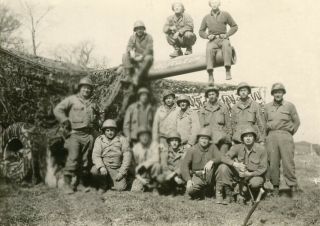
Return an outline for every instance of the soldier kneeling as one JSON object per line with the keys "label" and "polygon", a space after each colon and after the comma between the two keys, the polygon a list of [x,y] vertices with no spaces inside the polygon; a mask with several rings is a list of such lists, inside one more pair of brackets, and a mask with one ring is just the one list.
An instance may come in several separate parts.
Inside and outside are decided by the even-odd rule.
{"label": "soldier kneeling", "polygon": [[187,153],[182,163],[181,170],[182,176],[185,181],[187,181],[187,186],[186,190],[189,195],[192,199],[204,199],[206,190],[211,188],[214,172],[218,165],[221,161],[221,154],[216,145],[211,143],[211,131],[207,128],[202,128],[197,136],[197,142]]}
{"label": "soldier kneeling", "polygon": [[160,175],[161,170],[160,161],[160,150],[158,142],[152,142],[151,131],[146,127],[139,127],[137,135],[138,139],[138,143],[135,144],[133,148],[133,165],[135,173],[135,178],[132,185],[131,191],[137,192],[150,191],[157,187],[157,181],[156,179],[158,175]]}
{"label": "soldier kneeling", "polygon": [[170,132],[167,137],[168,149],[162,150],[161,155],[161,164],[163,173],[158,177],[158,181],[160,185],[159,191],[165,194],[169,194],[171,193],[175,194],[180,193],[184,193],[185,181],[181,177],[181,170],[180,172],[181,160],[184,158],[186,151],[181,145],[181,135],[177,132]]}
{"label": "soldier kneeling", "polygon": [[102,130],[104,134],[97,137],[95,141],[92,156],[92,160],[94,165],[91,170],[91,172],[95,177],[100,176],[102,180],[99,184],[99,188],[101,192],[105,191],[107,188],[111,188],[115,190],[122,191],[126,189],[128,183],[127,176],[130,165],[131,164],[132,156],[127,138],[121,135],[117,135],[117,126],[114,120],[109,119],[104,122],[102,126]]}
{"label": "soldier kneeling", "polygon": [[242,143],[234,146],[222,157],[222,163],[218,168],[216,174],[217,185],[216,186],[216,193],[217,203],[222,204],[228,204],[224,199],[223,201],[222,193],[224,189],[229,202],[233,202],[233,195],[232,188],[235,183],[239,194],[238,199],[246,202],[248,195],[252,200],[254,199],[252,191],[255,191],[262,187],[264,182],[264,175],[267,169],[267,153],[264,147],[258,143],[256,143],[257,138],[257,134],[251,126],[242,129],[241,138]]}

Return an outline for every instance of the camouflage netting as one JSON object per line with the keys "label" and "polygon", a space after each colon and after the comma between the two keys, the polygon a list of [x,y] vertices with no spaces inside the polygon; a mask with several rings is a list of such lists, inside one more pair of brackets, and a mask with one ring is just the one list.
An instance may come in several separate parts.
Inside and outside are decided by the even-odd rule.
{"label": "camouflage netting", "polygon": [[[63,98],[69,95],[76,89],[76,85],[82,77],[89,75],[96,85],[94,99],[105,113],[102,118],[118,118],[121,123],[121,118],[118,117],[122,104],[123,97],[127,94],[121,86],[122,75],[117,72],[118,68],[114,68],[102,70],[89,70],[65,63],[43,58],[25,55],[0,48],[0,87],[1,91],[0,102],[0,112],[1,132],[5,128],[9,130],[17,125],[22,125],[17,122],[28,123],[36,127],[36,132],[30,137],[44,143],[36,147],[42,147],[41,150],[31,150],[32,153],[37,153],[37,158],[35,161],[44,161],[48,154],[48,150],[58,152],[63,146],[58,124],[53,115],[53,107]],[[148,86],[153,92],[152,103],[158,104],[164,90],[169,89],[177,93],[198,93],[204,91],[205,84],[168,80],[164,79],[151,82]],[[46,170],[44,164],[39,164],[41,173],[38,173],[42,180]],[[6,146],[8,140],[17,139],[14,137],[10,137],[6,141],[2,139],[2,148]],[[226,85],[221,87],[224,90],[234,89],[235,87]],[[3,157],[2,149],[0,150],[0,162]],[[26,141],[20,141],[25,149]],[[133,97],[130,102],[135,100]],[[18,175],[24,175],[24,172]],[[28,142],[33,142],[29,139],[29,138]]]}

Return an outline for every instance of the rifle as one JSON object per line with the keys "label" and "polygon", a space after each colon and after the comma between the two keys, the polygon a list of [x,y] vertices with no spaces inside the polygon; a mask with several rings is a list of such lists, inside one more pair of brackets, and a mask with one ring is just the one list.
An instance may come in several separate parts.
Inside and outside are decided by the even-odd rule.
{"label": "rifle", "polygon": [[251,216],[257,207],[260,202],[261,198],[264,193],[265,192],[263,188],[261,187],[259,191],[259,193],[256,200],[255,200],[253,205],[252,206],[245,219],[242,225],[242,226],[246,226]]}

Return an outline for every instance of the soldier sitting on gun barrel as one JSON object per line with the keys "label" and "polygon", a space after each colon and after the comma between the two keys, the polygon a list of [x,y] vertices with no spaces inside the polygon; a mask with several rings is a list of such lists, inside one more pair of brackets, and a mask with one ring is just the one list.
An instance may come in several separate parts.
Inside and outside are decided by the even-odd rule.
{"label": "soldier sitting on gun barrel", "polygon": [[169,16],[164,26],[163,30],[166,35],[168,43],[174,47],[174,52],[169,55],[173,58],[183,55],[181,48],[186,48],[185,55],[189,55],[192,54],[192,47],[196,41],[196,36],[193,32],[194,25],[192,17],[184,12],[185,8],[183,4],[178,2],[172,4],[172,10],[174,11],[174,15]]}

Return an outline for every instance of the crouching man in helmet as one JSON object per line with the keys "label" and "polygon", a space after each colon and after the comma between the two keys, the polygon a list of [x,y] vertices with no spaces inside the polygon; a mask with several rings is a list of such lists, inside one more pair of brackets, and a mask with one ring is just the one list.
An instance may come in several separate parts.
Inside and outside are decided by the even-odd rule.
{"label": "crouching man in helmet", "polygon": [[157,187],[157,176],[161,174],[160,155],[160,148],[158,142],[152,142],[151,130],[148,128],[143,126],[138,129],[137,137],[138,135],[138,143],[135,144],[133,148],[133,169],[135,172],[135,178],[132,185],[131,191],[138,192],[149,191]]}
{"label": "crouching man in helmet", "polygon": [[187,152],[185,157],[182,162],[181,171],[183,179],[187,181],[187,185],[186,190],[189,195],[192,199],[202,199],[205,197],[205,193],[206,189],[211,187],[213,181],[212,181],[215,169],[221,161],[221,154],[217,147],[213,144],[211,144],[211,131],[207,128],[202,128],[197,136],[197,143]]}
{"label": "crouching man in helmet", "polygon": [[121,135],[117,135],[117,126],[115,120],[108,119],[103,123],[102,128],[103,134],[96,138],[92,154],[92,160],[94,165],[91,170],[91,173],[96,176],[104,176],[104,181],[102,181],[105,186],[101,186],[100,188],[102,191],[108,188],[112,188],[119,191],[122,191],[126,189],[128,184],[127,179],[128,171],[131,164],[132,156],[127,138]]}
{"label": "crouching man in helmet", "polygon": [[181,137],[179,133],[173,131],[167,135],[168,150],[164,149],[161,150],[161,160],[162,174],[158,178],[159,184],[160,182],[160,187],[165,194],[182,192],[185,183],[181,176],[181,172],[180,168],[182,160],[185,157],[186,149],[181,146]]}
{"label": "crouching man in helmet", "polygon": [[70,185],[73,176],[81,180],[87,177],[90,165],[89,164],[88,157],[91,153],[94,140],[93,134],[94,130],[94,125],[98,123],[99,113],[98,107],[93,103],[92,96],[94,86],[90,78],[86,77],[81,79],[78,86],[79,92],[75,95],[69,96],[57,105],[54,110],[54,115],[61,124],[65,131],[67,131],[67,137],[65,146],[68,151],[68,155],[64,169],[64,192],[67,194],[72,194],[76,190],[77,182],[74,187]]}
{"label": "crouching man in helmet", "polygon": [[[216,172],[216,199],[218,204],[226,204],[233,201],[233,192],[232,186],[238,182],[239,194],[238,198],[246,201],[248,195],[252,190],[256,190],[263,186],[264,180],[264,175],[267,169],[267,153],[264,147],[258,143],[256,143],[257,135],[256,130],[249,125],[241,131],[241,139],[242,143],[234,146],[222,157],[222,163],[218,168]],[[222,197],[223,189],[227,197],[227,200],[223,200],[223,195]]]}
{"label": "crouching man in helmet", "polygon": [[141,80],[143,75],[147,73],[151,67],[153,62],[153,39],[151,35],[145,32],[146,28],[145,24],[141,21],[136,21],[133,28],[134,34],[130,38],[127,47],[126,52],[123,56],[122,62],[124,68],[124,72],[127,77],[127,82],[133,82],[133,84],[138,85]]}

